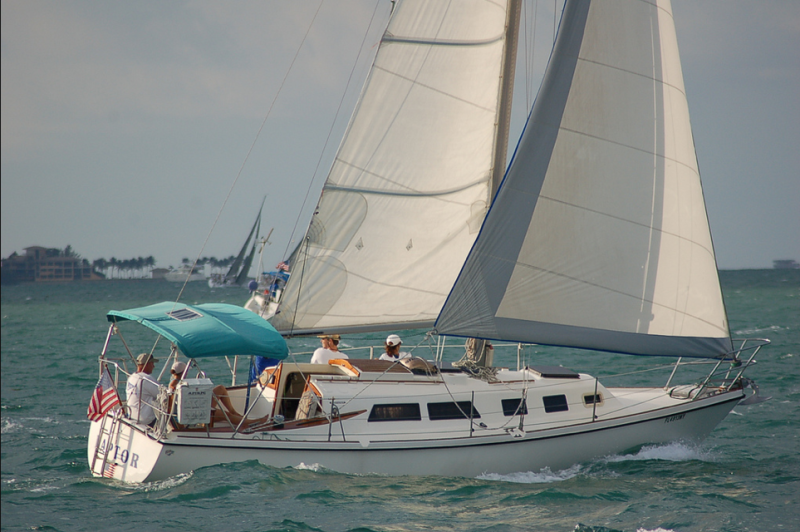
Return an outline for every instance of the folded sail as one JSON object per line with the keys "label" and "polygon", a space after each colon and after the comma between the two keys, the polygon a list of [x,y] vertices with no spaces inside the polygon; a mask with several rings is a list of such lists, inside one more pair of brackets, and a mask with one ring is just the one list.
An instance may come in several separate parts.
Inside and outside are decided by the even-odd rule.
{"label": "folded sail", "polygon": [[666,0],[647,2],[639,0],[567,1],[557,42],[538,98],[509,170],[472,251],[436,325],[439,333],[589,348],[638,354],[713,357],[732,350],[699,176],[670,3]]}
{"label": "folded sail", "polygon": [[307,234],[292,265],[292,275],[284,291],[279,314],[270,320],[277,329],[284,332],[368,330],[430,326],[437,316],[480,227],[489,202],[500,111],[507,17],[505,1],[463,0],[456,2],[422,2],[414,0],[399,3],[384,34],[367,82],[325,184],[320,201]]}

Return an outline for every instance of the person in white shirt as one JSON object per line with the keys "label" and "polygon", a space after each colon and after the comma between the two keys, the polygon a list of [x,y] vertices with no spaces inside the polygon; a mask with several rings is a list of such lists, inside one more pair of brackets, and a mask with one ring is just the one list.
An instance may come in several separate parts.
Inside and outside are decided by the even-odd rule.
{"label": "person in white shirt", "polygon": [[327,364],[329,360],[336,359],[348,359],[349,357],[338,350],[338,346],[340,339],[340,335],[337,334],[333,335],[323,335],[319,336],[323,347],[316,349],[311,359],[310,363],[315,364]]}
{"label": "person in white shirt", "polygon": [[388,336],[385,342],[385,346],[386,352],[379,357],[379,360],[384,360],[396,362],[402,359],[411,358],[411,354],[407,352],[400,352],[400,347],[402,342],[399,336],[394,334]]}
{"label": "person in white shirt", "polygon": [[158,383],[151,375],[157,361],[150,353],[142,353],[136,358],[137,372],[129,376],[126,384],[127,404],[131,419],[142,424],[151,425],[155,422],[156,418],[152,405],[157,404],[158,388]]}

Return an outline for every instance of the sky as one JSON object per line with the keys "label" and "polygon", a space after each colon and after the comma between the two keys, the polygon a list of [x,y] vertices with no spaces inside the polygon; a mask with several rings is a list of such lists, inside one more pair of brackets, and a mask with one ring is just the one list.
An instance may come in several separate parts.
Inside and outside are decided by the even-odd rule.
{"label": "sky", "polygon": [[[62,248],[68,245],[87,260],[154,256],[159,267],[178,266],[183,258],[237,254],[266,195],[261,235],[272,232],[262,258],[266,270],[285,257],[305,229],[389,15],[390,0],[184,2],[139,1],[135,2],[2,0],[2,72],[1,101],[2,140],[0,253],[4,257],[34,245]],[[800,259],[800,2],[784,0],[672,0],[697,153],[718,265],[721,269],[770,268],[774,259]],[[523,33],[529,52],[519,54],[512,137],[520,132],[552,44],[554,12],[560,13],[562,0],[526,0]]]}

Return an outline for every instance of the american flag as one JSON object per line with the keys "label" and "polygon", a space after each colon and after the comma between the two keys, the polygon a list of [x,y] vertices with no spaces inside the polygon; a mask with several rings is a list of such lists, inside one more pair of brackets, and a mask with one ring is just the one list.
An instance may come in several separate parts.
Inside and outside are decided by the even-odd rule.
{"label": "american flag", "polygon": [[103,477],[108,478],[114,478],[115,469],[117,464],[111,463],[110,462],[105,465],[103,473]]}
{"label": "american flag", "polygon": [[285,261],[281,261],[276,267],[277,270],[282,271],[289,271],[289,264]]}
{"label": "american flag", "polygon": [[92,395],[87,414],[88,419],[92,421],[100,421],[108,411],[115,406],[121,404],[121,402],[107,368],[105,367]]}

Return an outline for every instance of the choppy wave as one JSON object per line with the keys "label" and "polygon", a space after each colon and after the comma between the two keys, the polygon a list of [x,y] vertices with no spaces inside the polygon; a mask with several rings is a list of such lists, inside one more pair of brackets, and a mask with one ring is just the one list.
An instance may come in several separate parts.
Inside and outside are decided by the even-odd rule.
{"label": "choppy wave", "polygon": [[127,483],[115,482],[115,483],[128,490],[144,492],[154,492],[172,489],[185,483],[193,476],[193,472],[183,474],[179,474],[163,480],[133,485]]}
{"label": "choppy wave", "polygon": [[295,469],[302,470],[308,470],[316,472],[320,472],[321,471],[325,468],[318,463],[310,464],[300,463],[299,465],[295,466]]}
{"label": "choppy wave", "polygon": [[[600,526],[590,526],[581,524],[577,524],[574,530],[576,532],[622,532],[616,529],[613,529]],[[674,530],[657,527],[659,528],[653,529],[638,528],[635,532],[675,532]]]}
{"label": "choppy wave", "polygon": [[477,477],[479,480],[487,480],[511,482],[529,484],[534,484],[560,482],[578,476],[581,472],[583,468],[579,463],[567,469],[553,472],[548,468],[546,468],[538,472],[520,472],[503,475],[492,473],[485,473]]}
{"label": "choppy wave", "polygon": [[15,432],[22,428],[22,424],[8,419],[2,419],[2,427],[0,427],[0,433],[5,434]]}
{"label": "choppy wave", "polygon": [[743,336],[747,337],[760,334],[767,333],[771,333],[778,332],[784,330],[784,328],[776,325],[765,327],[760,327],[738,330],[733,332],[733,336]]}
{"label": "choppy wave", "polygon": [[618,455],[612,455],[604,457],[601,461],[607,463],[648,460],[661,460],[677,462],[696,460],[707,462],[712,462],[716,461],[716,457],[713,451],[705,449],[698,445],[680,442],[675,442],[667,444],[644,446],[634,454]]}

